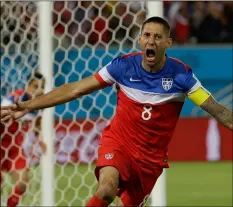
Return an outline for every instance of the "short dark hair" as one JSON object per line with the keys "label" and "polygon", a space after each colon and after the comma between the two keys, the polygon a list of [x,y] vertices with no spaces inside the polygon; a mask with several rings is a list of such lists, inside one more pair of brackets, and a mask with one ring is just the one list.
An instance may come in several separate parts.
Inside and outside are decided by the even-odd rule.
{"label": "short dark hair", "polygon": [[157,16],[152,16],[154,17],[151,17],[145,20],[142,25],[141,29],[141,33],[143,31],[144,27],[147,23],[152,23],[150,22],[154,23],[157,23],[163,25],[165,29],[168,34],[169,37],[170,35],[170,29],[171,29],[169,24],[166,20],[162,18]]}
{"label": "short dark hair", "polygon": [[35,72],[32,72],[31,77],[29,79],[28,84],[30,84],[35,80],[40,80],[45,81],[45,79],[43,75],[37,71],[33,71]]}

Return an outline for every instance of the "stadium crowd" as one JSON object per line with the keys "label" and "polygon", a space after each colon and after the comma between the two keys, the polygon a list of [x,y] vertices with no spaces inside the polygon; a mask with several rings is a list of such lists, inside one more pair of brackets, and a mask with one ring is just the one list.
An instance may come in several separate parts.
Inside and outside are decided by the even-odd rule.
{"label": "stadium crowd", "polygon": [[[107,5],[104,1],[94,2],[95,3],[83,1],[81,2],[69,2],[64,10],[65,5],[64,2],[54,2],[54,16],[55,34],[63,34],[65,30],[65,24],[72,21],[71,25],[68,28],[68,33],[75,37],[76,44],[82,44],[85,42],[86,34],[88,34],[88,42],[91,44],[97,44],[101,38],[104,43],[114,43],[113,38],[117,41],[123,41],[127,44],[131,44],[133,39],[137,37],[141,23],[146,19],[146,6],[140,2],[109,2]],[[172,36],[176,43],[184,44],[201,43],[222,43],[233,42],[233,28],[230,21],[233,19],[233,2],[214,2],[194,1],[178,2],[164,1],[164,15],[170,23],[172,27]],[[61,15],[62,22],[58,23],[58,14]],[[75,10],[74,15],[74,21],[70,20],[73,16],[71,10]],[[128,9],[127,11],[127,4],[130,4]],[[136,25],[132,23],[136,21]],[[129,35],[127,36],[127,31]]]}
{"label": "stadium crowd", "polygon": [[[123,46],[131,46],[135,42],[140,30],[140,26],[146,17],[147,11],[147,5],[143,2],[125,2],[111,1],[107,3],[104,1],[57,1],[53,3],[53,22],[55,38],[55,49],[59,41],[63,42],[61,46],[67,48],[73,45],[81,46],[87,43],[98,46],[103,46],[106,42],[109,46],[118,44],[118,42]],[[233,2],[215,2],[193,1],[184,1],[178,2],[164,1],[164,14],[166,18],[170,23],[172,27],[172,37],[175,43],[182,44],[211,43],[222,43],[233,42],[233,28],[231,22],[233,18]],[[8,2],[1,5],[1,19],[8,24],[1,24],[1,41],[3,45],[8,45],[12,38],[16,43],[30,41],[36,39],[37,35],[37,30],[38,16],[36,15],[37,5],[33,2],[24,7],[24,2]],[[19,23],[18,18],[20,18],[20,23]],[[7,18],[7,21],[3,20]]]}
{"label": "stadium crowd", "polygon": [[233,13],[233,2],[217,2],[191,1],[185,2],[181,1],[179,2],[164,2],[164,12],[172,27],[173,34],[172,35],[176,42],[181,43],[220,43],[233,42],[233,29],[232,25]]}

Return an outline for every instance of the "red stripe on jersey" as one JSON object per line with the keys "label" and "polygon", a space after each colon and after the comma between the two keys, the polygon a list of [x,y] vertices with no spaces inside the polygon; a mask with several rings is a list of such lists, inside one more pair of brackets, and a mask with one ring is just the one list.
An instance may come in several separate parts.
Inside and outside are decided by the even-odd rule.
{"label": "red stripe on jersey", "polygon": [[187,70],[191,70],[191,67],[186,64],[178,59],[169,57],[175,61],[180,63],[184,65]]}
{"label": "red stripe on jersey", "polygon": [[127,58],[134,55],[139,55],[143,53],[141,52],[135,52],[127,54],[121,57],[126,58]]}
{"label": "red stripe on jersey", "polygon": [[97,73],[94,75],[95,77],[101,85],[108,86],[112,85],[103,80],[103,78],[98,74],[100,73]]}

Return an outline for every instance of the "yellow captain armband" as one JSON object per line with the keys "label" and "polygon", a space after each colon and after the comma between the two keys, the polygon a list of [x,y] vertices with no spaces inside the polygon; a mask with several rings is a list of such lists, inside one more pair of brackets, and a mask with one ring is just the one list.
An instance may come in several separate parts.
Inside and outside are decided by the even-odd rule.
{"label": "yellow captain armband", "polygon": [[210,92],[209,92],[202,87],[199,87],[199,88],[192,92],[188,93],[188,98],[197,105],[199,106],[206,101],[209,96],[211,95]]}

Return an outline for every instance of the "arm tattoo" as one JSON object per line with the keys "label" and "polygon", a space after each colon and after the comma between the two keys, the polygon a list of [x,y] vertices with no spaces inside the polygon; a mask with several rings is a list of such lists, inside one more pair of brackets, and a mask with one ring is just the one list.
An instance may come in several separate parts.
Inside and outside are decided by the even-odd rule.
{"label": "arm tattoo", "polygon": [[203,109],[215,118],[216,120],[229,129],[233,131],[233,112],[221,104],[215,101],[213,97],[211,95],[202,105],[201,103],[201,108]]}

